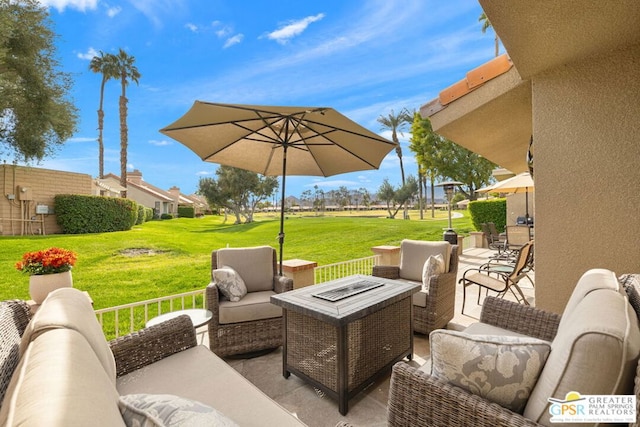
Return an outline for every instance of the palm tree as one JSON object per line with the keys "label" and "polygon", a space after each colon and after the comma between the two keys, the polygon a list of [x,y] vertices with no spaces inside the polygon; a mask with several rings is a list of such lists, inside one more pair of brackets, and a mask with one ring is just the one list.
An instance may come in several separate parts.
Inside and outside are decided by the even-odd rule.
{"label": "palm tree", "polygon": [[88,68],[95,73],[102,73],[102,78],[100,92],[99,108],[97,112],[98,114],[98,129],[99,133],[98,137],[99,153],[99,178],[104,178],[104,146],[103,139],[104,117],[103,104],[104,94],[104,90],[107,80],[119,77],[115,68],[115,57],[111,54],[104,54],[101,50],[98,55],[93,57]]}
{"label": "palm tree", "polygon": [[400,162],[402,185],[405,185],[405,176],[402,158],[402,151],[397,134],[399,131],[402,135],[402,130],[406,124],[412,124],[413,118],[407,109],[402,109],[396,116],[392,109],[388,115],[389,116],[379,116],[377,121],[382,125],[383,129],[391,130],[392,134],[392,140],[396,145],[395,150]]}
{"label": "palm tree", "polygon": [[121,144],[121,151],[120,155],[121,167],[120,185],[126,189],[120,195],[126,199],[127,175],[127,157],[128,139],[127,116],[127,107],[126,88],[130,80],[138,84],[138,81],[141,76],[137,68],[134,64],[135,58],[127,54],[123,49],[119,49],[118,53],[115,57],[117,74],[120,78],[121,82],[121,94],[119,100],[120,130]]}
{"label": "palm tree", "polygon": [[[491,23],[490,21],[484,12],[480,15],[480,16],[478,20],[483,23],[482,24],[482,29],[481,29],[483,34],[486,33],[487,29],[492,28],[493,28]],[[495,56],[498,57],[499,55],[499,39],[498,35],[494,31],[495,37]]]}

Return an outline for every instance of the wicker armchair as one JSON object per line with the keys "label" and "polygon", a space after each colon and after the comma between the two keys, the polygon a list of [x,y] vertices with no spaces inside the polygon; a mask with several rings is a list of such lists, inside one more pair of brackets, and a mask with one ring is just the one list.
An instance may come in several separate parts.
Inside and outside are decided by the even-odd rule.
{"label": "wicker armchair", "polygon": [[435,248],[447,247],[449,254],[448,272],[431,278],[428,292],[420,291],[414,294],[413,301],[413,323],[414,331],[423,334],[428,334],[433,330],[446,327],[448,323],[454,316],[456,285],[456,279],[458,267],[458,246],[443,242],[432,242],[408,240],[402,240],[401,245],[401,266],[388,266],[382,265],[373,267],[372,276],[414,281],[418,280],[415,274],[411,275],[407,271],[421,272],[423,264]]}
{"label": "wicker armchair", "polygon": [[[276,249],[266,246],[261,247],[224,249],[211,252],[212,281],[214,270],[224,266],[232,267],[245,280],[248,291],[247,296],[237,302],[232,302],[224,298],[213,280],[206,288],[207,307],[212,313],[212,319],[209,325],[209,335],[210,349],[221,357],[254,352],[278,347],[283,344],[282,309],[270,303],[270,295],[293,290],[293,279],[277,275]],[[270,283],[269,289],[257,290],[252,289],[256,276],[261,276],[261,282]],[[225,317],[225,313],[230,313]]]}
{"label": "wicker armchair", "polygon": [[[538,426],[539,424],[503,407],[448,383],[434,378],[424,371],[399,361],[393,368],[388,401],[388,427],[411,426],[443,426],[447,425],[466,426],[508,427],[515,426]],[[549,341],[555,336],[560,320],[560,315],[494,297],[487,297],[483,306],[480,322]]]}

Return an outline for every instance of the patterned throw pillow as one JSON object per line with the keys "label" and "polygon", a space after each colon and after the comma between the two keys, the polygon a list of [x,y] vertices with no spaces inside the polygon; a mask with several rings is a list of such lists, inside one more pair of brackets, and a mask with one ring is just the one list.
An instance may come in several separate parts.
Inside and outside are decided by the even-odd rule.
{"label": "patterned throw pillow", "polygon": [[445,262],[443,257],[440,253],[439,255],[433,255],[428,257],[423,266],[422,277],[422,290],[428,293],[429,289],[430,277],[445,273]]}
{"label": "patterned throw pillow", "polygon": [[245,283],[237,272],[232,267],[223,267],[218,269],[213,270],[212,276],[213,278],[213,282],[217,284],[218,288],[223,295],[233,302],[237,302],[247,294],[247,289]]}
{"label": "patterned throw pillow", "polygon": [[640,320],[640,274],[622,274],[618,279],[621,284],[626,292],[630,303],[634,309]]}
{"label": "patterned throw pillow", "polygon": [[120,396],[119,407],[123,420],[128,427],[164,427],[197,426],[233,427],[238,427],[236,423],[226,417],[217,410],[199,402],[172,395],[150,394],[132,394]]}
{"label": "patterned throw pillow", "polygon": [[549,342],[533,338],[502,336],[469,335],[462,332],[443,330],[435,330],[430,335],[432,369],[431,374],[435,377],[446,381],[518,413],[522,412],[543,368],[551,349]]}

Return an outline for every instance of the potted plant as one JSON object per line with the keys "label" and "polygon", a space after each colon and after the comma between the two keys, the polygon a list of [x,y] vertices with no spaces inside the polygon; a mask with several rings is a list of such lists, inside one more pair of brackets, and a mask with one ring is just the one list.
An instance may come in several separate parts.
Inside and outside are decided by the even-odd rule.
{"label": "potted plant", "polygon": [[23,255],[22,260],[16,263],[16,269],[30,275],[30,280],[29,291],[31,297],[36,304],[41,304],[49,293],[54,290],[61,287],[72,287],[73,283],[71,274],[71,270],[77,260],[77,256],[75,252],[61,248],[54,247],[40,251],[28,252]]}

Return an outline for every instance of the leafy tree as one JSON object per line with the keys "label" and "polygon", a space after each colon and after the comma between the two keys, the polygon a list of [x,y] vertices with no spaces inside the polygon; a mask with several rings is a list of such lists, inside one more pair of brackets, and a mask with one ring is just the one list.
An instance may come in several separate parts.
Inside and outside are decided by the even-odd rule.
{"label": "leafy tree", "polygon": [[[121,81],[121,94],[119,100],[120,130],[121,148],[120,158],[121,166],[120,185],[126,189],[127,185],[127,161],[128,139],[127,114],[127,106],[128,100],[126,97],[126,88],[131,81],[137,84],[141,76],[137,68],[134,64],[135,58],[126,53],[123,49],[119,49],[118,53],[115,57],[115,69]],[[126,190],[122,192],[122,197],[126,197]]]}
{"label": "leafy tree", "polygon": [[477,199],[476,190],[488,184],[492,172],[496,167],[496,165],[483,157],[449,140],[443,138],[439,144],[439,150],[440,160],[437,166],[438,174],[442,177],[461,182],[465,185],[459,187],[459,191],[463,193],[465,197],[472,201]]}
{"label": "leafy tree", "polygon": [[400,209],[409,201],[414,197],[418,190],[418,185],[415,177],[411,176],[407,177],[405,184],[396,189],[389,182],[387,178],[384,179],[378,191],[377,197],[386,204],[389,217],[393,219]]}
{"label": "leafy tree", "polygon": [[[482,12],[482,13],[479,17],[478,21],[482,23],[482,28],[481,28],[483,35],[489,28],[493,28],[491,23],[487,16],[486,16],[485,12]],[[499,48],[500,40],[498,36],[494,31],[495,37],[494,35],[495,47],[495,57],[499,57]]]}
{"label": "leafy tree", "polygon": [[56,36],[51,29],[52,24],[47,9],[41,6],[37,0],[0,0],[0,145],[8,154],[12,154],[25,160],[41,160],[75,133],[78,119],[77,110],[68,97],[72,84],[71,75],[60,71],[54,41]]}
{"label": "leafy tree", "polygon": [[412,134],[410,141],[410,148],[416,155],[418,166],[420,188],[424,188],[426,193],[426,181],[429,177],[431,193],[431,216],[435,218],[435,180],[438,175],[437,165],[439,164],[440,158],[439,145],[443,138],[433,131],[431,123],[428,118],[424,118],[417,112],[415,111],[411,130]]}
{"label": "leafy tree", "polygon": [[404,109],[397,114],[396,115],[392,109],[386,117],[382,115],[378,117],[377,121],[382,125],[383,129],[391,130],[392,134],[392,140],[396,145],[395,150],[399,159],[401,172],[402,184],[405,185],[405,176],[402,157],[402,149],[397,134],[398,132],[402,133],[404,126],[412,122],[412,117],[408,110]]}
{"label": "leafy tree", "polygon": [[116,59],[114,55],[110,54],[104,54],[101,50],[98,55],[93,57],[88,68],[93,72],[102,74],[100,93],[99,107],[97,112],[98,116],[98,133],[99,156],[99,178],[104,178],[104,148],[103,139],[104,117],[103,104],[104,94],[104,90],[107,80],[114,79],[120,77],[118,73]]}
{"label": "leafy tree", "polygon": [[314,185],[314,200],[313,205],[317,215],[320,210],[324,212],[326,204],[325,201],[325,192],[318,185]]}
{"label": "leafy tree", "polygon": [[233,212],[236,218],[235,224],[241,224],[241,218],[245,218],[245,223],[253,222],[253,215],[258,204],[272,195],[278,187],[278,181],[276,177],[265,177],[249,171],[228,166],[221,166],[216,171],[217,179],[205,178],[200,179],[198,193],[204,196],[211,205],[223,207]]}

